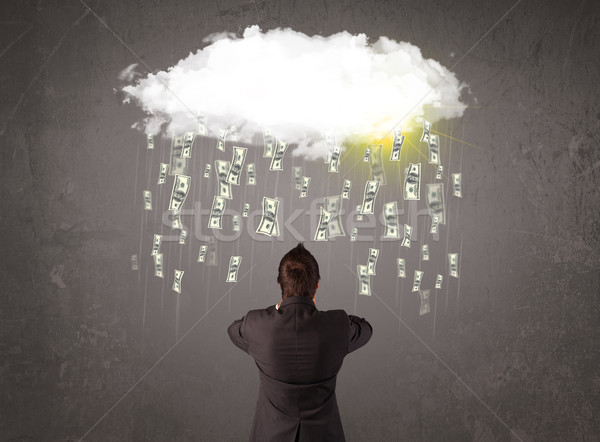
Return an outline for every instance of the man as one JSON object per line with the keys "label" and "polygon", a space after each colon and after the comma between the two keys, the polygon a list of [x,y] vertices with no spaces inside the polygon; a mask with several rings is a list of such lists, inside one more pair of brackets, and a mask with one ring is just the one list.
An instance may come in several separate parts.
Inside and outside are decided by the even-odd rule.
{"label": "man", "polygon": [[320,277],[318,264],[313,256],[301,243],[280,260],[277,280],[282,290],[282,301],[278,304],[265,309],[249,311],[242,319],[234,321],[228,328],[229,336],[235,345],[253,357],[259,369],[260,381],[259,394],[250,438],[250,442],[285,442],[336,442],[345,440],[335,394],[336,378],[346,355],[366,344],[372,336],[372,327],[365,319],[346,314],[343,310],[320,311],[316,308],[315,299]]}

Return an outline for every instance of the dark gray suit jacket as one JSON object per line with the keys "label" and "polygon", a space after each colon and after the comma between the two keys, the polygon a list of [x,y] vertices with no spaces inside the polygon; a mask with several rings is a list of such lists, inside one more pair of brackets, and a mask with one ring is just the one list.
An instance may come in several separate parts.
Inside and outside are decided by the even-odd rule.
{"label": "dark gray suit jacket", "polygon": [[335,394],[336,378],[346,355],[366,344],[372,336],[372,327],[365,319],[350,315],[342,310],[318,311],[311,298],[300,296],[287,298],[281,302],[279,310],[272,306],[265,309],[249,311],[242,319],[234,321],[228,328],[228,334],[235,345],[253,357],[259,370],[260,380],[259,394],[250,438],[250,442],[292,442],[296,441],[317,442],[336,442],[345,440]]}

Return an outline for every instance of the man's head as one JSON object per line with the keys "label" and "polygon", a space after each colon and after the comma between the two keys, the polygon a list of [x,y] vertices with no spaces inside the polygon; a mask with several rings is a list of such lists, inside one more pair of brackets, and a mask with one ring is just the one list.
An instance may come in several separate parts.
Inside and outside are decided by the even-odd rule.
{"label": "man's head", "polygon": [[284,255],[280,262],[277,280],[282,290],[282,299],[294,296],[301,296],[314,297],[320,278],[318,263],[312,254],[304,248],[303,244],[299,243],[297,246]]}

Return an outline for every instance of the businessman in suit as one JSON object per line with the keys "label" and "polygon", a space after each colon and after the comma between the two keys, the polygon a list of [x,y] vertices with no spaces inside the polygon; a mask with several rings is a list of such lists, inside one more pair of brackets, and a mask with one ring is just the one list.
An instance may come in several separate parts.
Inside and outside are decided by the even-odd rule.
{"label": "businessman in suit", "polygon": [[319,311],[316,306],[315,299],[320,277],[318,264],[313,256],[301,243],[280,260],[277,280],[282,290],[282,301],[278,304],[265,309],[251,310],[242,319],[234,321],[228,328],[228,334],[235,345],[253,357],[259,370],[260,382],[259,393],[250,438],[250,442],[337,442],[345,440],[335,394],[336,378],[346,355],[366,344],[372,336],[372,327],[366,320],[339,310]]}

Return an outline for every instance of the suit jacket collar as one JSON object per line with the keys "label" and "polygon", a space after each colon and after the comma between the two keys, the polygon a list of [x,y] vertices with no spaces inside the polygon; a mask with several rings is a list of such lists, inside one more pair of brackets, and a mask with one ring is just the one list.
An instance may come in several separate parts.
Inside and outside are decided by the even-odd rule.
{"label": "suit jacket collar", "polygon": [[316,306],[312,298],[305,296],[292,296],[294,297],[289,297],[283,300],[280,304],[279,309],[286,306],[290,304],[297,304],[295,303],[305,304],[313,307],[316,308]]}

